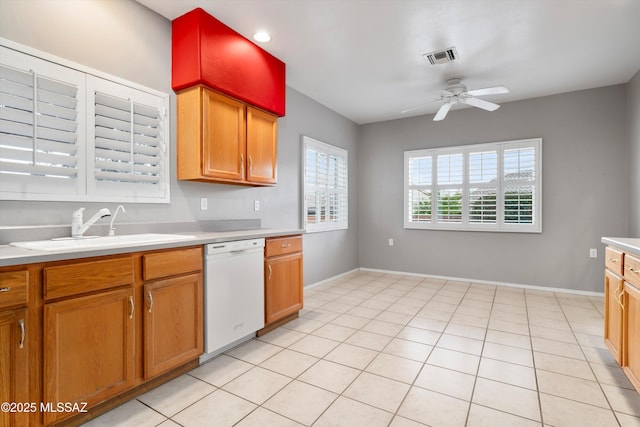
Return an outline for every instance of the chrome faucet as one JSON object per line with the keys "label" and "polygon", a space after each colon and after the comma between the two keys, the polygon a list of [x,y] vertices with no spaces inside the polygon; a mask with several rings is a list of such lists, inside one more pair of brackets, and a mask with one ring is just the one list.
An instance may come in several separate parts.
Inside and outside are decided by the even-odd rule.
{"label": "chrome faucet", "polygon": [[115,219],[121,209],[123,213],[127,213],[124,207],[125,206],[119,205],[113,215],[110,223],[109,236],[114,236],[115,234],[115,229],[113,226]]}
{"label": "chrome faucet", "polygon": [[86,208],[81,208],[73,212],[72,217],[72,222],[71,231],[72,237],[77,238],[83,237],[84,232],[85,232],[97,221],[102,218],[107,217],[112,215],[109,210],[105,208],[100,209],[97,213],[92,216],[87,222],[83,224],[83,212]]}

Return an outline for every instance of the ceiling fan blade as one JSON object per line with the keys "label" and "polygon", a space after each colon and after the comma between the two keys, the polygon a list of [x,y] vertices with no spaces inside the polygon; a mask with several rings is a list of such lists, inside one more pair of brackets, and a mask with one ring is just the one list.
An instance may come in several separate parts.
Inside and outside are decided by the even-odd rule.
{"label": "ceiling fan blade", "polygon": [[477,98],[471,97],[470,97],[463,99],[464,104],[465,103],[471,105],[475,107],[483,109],[489,111],[493,111],[497,110],[500,106],[500,105]]}
{"label": "ceiling fan blade", "polygon": [[446,116],[450,109],[453,104],[454,103],[450,101],[442,105],[436,114],[433,119],[433,121],[439,121],[443,120]]}
{"label": "ceiling fan blade", "polygon": [[401,115],[402,114],[413,111],[426,106],[432,104],[433,102],[440,101],[440,99],[437,99],[426,103],[420,104],[416,106],[400,111]]}
{"label": "ceiling fan blade", "polygon": [[467,91],[468,94],[474,96],[482,96],[487,95],[500,94],[509,93],[509,89],[504,86],[494,86],[496,87],[492,87],[472,90]]}

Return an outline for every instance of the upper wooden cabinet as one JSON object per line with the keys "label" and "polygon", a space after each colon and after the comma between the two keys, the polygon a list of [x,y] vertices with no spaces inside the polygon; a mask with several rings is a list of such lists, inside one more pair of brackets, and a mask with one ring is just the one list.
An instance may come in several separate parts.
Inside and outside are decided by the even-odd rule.
{"label": "upper wooden cabinet", "polygon": [[177,136],[177,171],[178,179],[249,185],[272,185],[276,183],[277,167],[277,117],[271,114],[203,86],[197,86],[178,93],[177,98]]}

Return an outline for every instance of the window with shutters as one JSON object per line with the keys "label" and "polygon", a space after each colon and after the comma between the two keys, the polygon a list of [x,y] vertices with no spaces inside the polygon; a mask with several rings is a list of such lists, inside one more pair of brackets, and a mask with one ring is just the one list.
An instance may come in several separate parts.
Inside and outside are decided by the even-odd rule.
{"label": "window with shutters", "polygon": [[348,154],[346,150],[327,144],[305,136],[303,140],[303,175],[304,195],[303,199],[304,205],[303,209],[305,230],[308,232],[344,229],[348,228]]}
{"label": "window with shutters", "polygon": [[17,49],[18,45],[1,39],[6,46],[0,46],[0,200],[104,201],[123,202],[169,203],[169,134],[167,112],[169,96],[108,75],[87,72],[83,67],[27,48]]}
{"label": "window with shutters", "polygon": [[524,140],[410,151],[405,151],[404,208],[404,228],[486,231],[527,232],[541,232],[541,200],[541,139]]}

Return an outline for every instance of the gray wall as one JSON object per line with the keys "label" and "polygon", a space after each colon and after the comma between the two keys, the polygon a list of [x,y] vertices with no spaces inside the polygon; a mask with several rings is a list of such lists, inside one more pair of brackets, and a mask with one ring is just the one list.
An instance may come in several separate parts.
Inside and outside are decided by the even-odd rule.
{"label": "gray wall", "polygon": [[[357,125],[294,90],[287,88],[287,116],[279,120],[278,159],[278,185],[270,188],[256,188],[171,180],[171,204],[128,204],[126,215],[119,216],[119,221],[126,222],[213,220],[222,219],[261,219],[263,227],[296,229],[301,227],[300,161],[301,135],[307,135],[350,150],[350,231],[306,235],[304,239],[305,261],[305,283],[309,284],[357,267],[357,212],[356,163]],[[133,0],[21,0],[0,0],[0,36],[7,39],[122,78],[171,94],[171,23]],[[107,204],[95,203],[0,201],[0,226],[28,225],[32,226],[70,224],[70,212],[84,205],[89,214]],[[172,95],[172,132],[171,151],[175,154],[175,96]],[[209,210],[200,211],[200,197],[208,198]],[[253,200],[260,200],[261,211],[253,212]],[[171,175],[175,177],[175,156],[172,156]],[[325,248],[332,248],[331,256],[326,256]]]}
{"label": "gray wall", "polygon": [[[452,111],[443,122],[432,122],[432,115],[364,125],[361,129],[358,164],[359,172],[359,266],[382,269],[512,283],[602,292],[603,245],[599,242],[602,236],[626,236],[628,232],[627,121],[626,85],[619,85],[503,104],[502,108],[492,113],[471,109]],[[543,232],[539,234],[413,230],[403,230],[403,151],[415,149],[521,139],[543,137]],[[598,248],[599,259],[589,259],[589,248]],[[389,247],[387,238],[394,238],[395,246]]]}
{"label": "gray wall", "polygon": [[[434,123],[429,116],[366,125],[360,127],[289,87],[287,91],[287,116],[279,120],[279,183],[274,188],[251,188],[212,184],[171,181],[171,205],[128,205],[123,222],[212,220],[217,219],[261,219],[264,227],[297,228],[301,226],[300,150],[302,134],[349,149],[350,185],[350,230],[304,235],[305,284],[310,284],[361,266],[373,268],[587,290],[601,291],[603,246],[599,242],[601,236],[640,236],[640,167],[640,73],[629,84],[505,104],[493,114],[473,109],[452,112],[444,122]],[[402,156],[403,150],[527,138],[543,137],[543,234],[524,234],[406,230],[402,229]],[[170,94],[170,22],[134,1],[91,0],[0,0],[0,36]],[[0,201],[0,226],[69,224],[70,212],[81,205],[73,203]],[[200,197],[209,198],[209,211],[200,211]],[[599,259],[588,259],[589,247],[599,248]],[[260,200],[261,212],[253,212],[253,200]],[[96,210],[102,205],[86,203],[88,211]],[[175,153],[175,126],[170,144]],[[388,237],[396,239],[394,248],[387,245]],[[172,114],[175,118],[175,97],[172,97]],[[175,159],[170,166],[175,177]]]}
{"label": "gray wall", "polygon": [[640,238],[640,69],[628,84],[628,109],[629,131],[629,178],[630,182],[629,201],[630,205],[629,214],[629,237]]}

